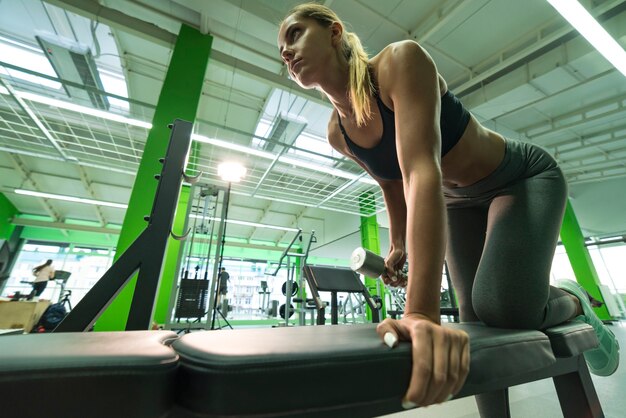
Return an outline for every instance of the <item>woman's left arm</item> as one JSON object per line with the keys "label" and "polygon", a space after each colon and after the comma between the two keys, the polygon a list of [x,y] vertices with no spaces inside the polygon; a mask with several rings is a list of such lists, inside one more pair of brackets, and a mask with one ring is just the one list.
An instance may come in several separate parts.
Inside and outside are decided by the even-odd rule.
{"label": "woman's left arm", "polygon": [[442,177],[440,164],[441,135],[439,126],[440,104],[440,92],[436,68],[430,57],[415,42],[405,42],[394,46],[389,55],[389,80],[394,80],[386,87],[393,104],[395,114],[396,142],[399,162],[403,177],[405,198],[407,209],[407,251],[409,263],[409,278],[407,286],[407,298],[406,313],[416,313],[426,316],[436,323],[440,322],[439,304],[441,279],[444,258],[446,221],[442,190]]}
{"label": "woman's left arm", "polygon": [[387,93],[392,101],[395,115],[396,143],[398,158],[402,174],[407,216],[406,233],[406,245],[409,267],[404,318],[398,320],[386,319],[376,329],[386,342],[385,334],[389,332],[396,335],[401,339],[411,341],[413,364],[410,382],[404,401],[423,406],[444,401],[461,389],[469,370],[469,340],[466,333],[440,325],[440,290],[445,249],[446,220],[442,189],[442,176],[440,162],[441,141],[439,124],[440,108],[440,92],[436,67],[428,55],[417,43],[406,41],[391,46],[379,70],[380,90]]}

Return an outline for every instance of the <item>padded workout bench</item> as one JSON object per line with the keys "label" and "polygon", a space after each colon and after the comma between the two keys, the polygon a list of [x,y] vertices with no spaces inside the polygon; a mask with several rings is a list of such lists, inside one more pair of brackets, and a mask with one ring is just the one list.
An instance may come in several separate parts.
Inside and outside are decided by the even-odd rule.
{"label": "padded workout bench", "polygon": [[[0,337],[0,395],[3,418],[34,416],[172,418],[249,416],[370,417],[399,411],[409,377],[411,360],[410,345],[404,342],[392,350],[383,344],[375,333],[375,324],[195,332],[177,338],[176,334],[166,331],[140,331],[97,333],[67,333],[36,335],[19,335]],[[603,417],[602,411],[582,353],[598,344],[590,326],[577,322],[571,322],[543,332],[536,331],[495,329],[476,324],[445,324],[466,331],[470,335],[471,369],[467,381],[457,398],[488,392],[500,393],[503,411],[508,410],[507,387],[550,377],[554,379],[562,410],[566,417]],[[350,376],[349,384],[336,376]]]}

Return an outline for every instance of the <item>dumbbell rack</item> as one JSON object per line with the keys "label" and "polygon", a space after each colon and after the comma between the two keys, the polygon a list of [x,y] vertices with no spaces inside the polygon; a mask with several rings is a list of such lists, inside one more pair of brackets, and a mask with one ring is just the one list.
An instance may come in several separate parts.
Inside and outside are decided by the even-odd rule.
{"label": "dumbbell rack", "polygon": [[159,160],[163,165],[161,173],[154,176],[158,181],[157,190],[150,215],[143,218],[148,222],[148,226],[135,240],[57,327],[53,332],[79,332],[89,330],[93,324],[135,273],[138,272],[136,283],[125,330],[146,330],[150,328],[154,302],[156,298],[160,276],[168,239],[170,235],[183,178],[190,181],[184,174],[185,162],[191,142],[192,123],[177,119],[170,126],[172,130],[166,156]]}

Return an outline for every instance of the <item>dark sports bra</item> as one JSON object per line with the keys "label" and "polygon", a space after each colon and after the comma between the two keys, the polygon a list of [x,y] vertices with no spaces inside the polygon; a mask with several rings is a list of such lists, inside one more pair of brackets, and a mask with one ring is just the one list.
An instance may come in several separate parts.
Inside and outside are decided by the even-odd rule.
{"label": "dark sports bra", "polygon": [[[383,133],[380,142],[372,148],[363,148],[353,142],[347,135],[338,114],[339,126],[348,146],[356,158],[363,162],[374,175],[383,179],[390,180],[402,179],[402,176],[397,156],[395,132],[395,119],[394,112],[385,105],[377,94],[375,94],[383,125]],[[470,120],[470,114],[454,94],[448,90],[441,98],[441,105],[440,126],[442,142],[441,147],[441,154],[442,158],[458,142]]]}

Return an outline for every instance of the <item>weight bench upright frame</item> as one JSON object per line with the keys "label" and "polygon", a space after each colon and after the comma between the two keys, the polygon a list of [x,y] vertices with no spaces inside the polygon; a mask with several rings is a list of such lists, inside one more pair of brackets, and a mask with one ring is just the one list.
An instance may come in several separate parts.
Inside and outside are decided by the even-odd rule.
{"label": "weight bench upright frame", "polygon": [[177,118],[173,125],[166,155],[161,161],[163,165],[162,172],[154,177],[159,181],[151,213],[144,219],[149,223],[146,228],[114,263],[57,327],[53,332],[80,332],[87,331],[111,303],[134,274],[138,274],[125,330],[146,330],[150,328],[152,315],[168,240],[170,235],[183,178],[192,183],[198,179],[187,177],[184,172],[186,158],[191,143],[192,123]]}

